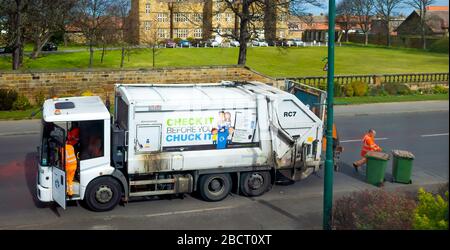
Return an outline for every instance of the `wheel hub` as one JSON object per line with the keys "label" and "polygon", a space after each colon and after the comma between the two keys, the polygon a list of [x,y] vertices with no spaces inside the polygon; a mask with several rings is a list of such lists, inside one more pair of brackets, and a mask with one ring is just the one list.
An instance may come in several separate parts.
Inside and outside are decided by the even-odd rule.
{"label": "wheel hub", "polygon": [[218,179],[214,179],[210,182],[209,187],[210,191],[217,192],[221,191],[223,188],[223,182],[222,184],[221,180]]}
{"label": "wheel hub", "polygon": [[248,182],[249,183],[249,187],[253,190],[257,190],[257,189],[261,188],[264,183],[264,181],[263,177],[259,174],[254,173],[254,174],[251,175]]}
{"label": "wheel hub", "polygon": [[113,197],[113,193],[110,187],[103,185],[101,186],[100,186],[96,192],[96,197],[97,201],[101,203],[105,203],[109,202],[112,198]]}

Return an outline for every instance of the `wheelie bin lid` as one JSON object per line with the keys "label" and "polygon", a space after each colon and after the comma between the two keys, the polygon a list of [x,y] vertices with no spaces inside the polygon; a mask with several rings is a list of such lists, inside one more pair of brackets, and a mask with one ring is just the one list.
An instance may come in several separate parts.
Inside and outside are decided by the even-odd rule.
{"label": "wheelie bin lid", "polygon": [[411,153],[411,152],[403,150],[393,150],[392,152],[395,157],[410,159],[414,159],[415,158],[414,154]]}
{"label": "wheelie bin lid", "polygon": [[383,152],[369,151],[366,155],[367,158],[370,158],[380,160],[384,160],[386,161],[390,159],[390,155],[386,153]]}

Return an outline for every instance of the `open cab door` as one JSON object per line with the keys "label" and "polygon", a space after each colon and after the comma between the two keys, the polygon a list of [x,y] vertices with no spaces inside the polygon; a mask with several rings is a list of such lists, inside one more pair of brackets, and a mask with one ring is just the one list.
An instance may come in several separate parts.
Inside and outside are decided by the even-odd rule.
{"label": "open cab door", "polygon": [[54,143],[54,147],[52,147],[55,151],[53,154],[54,158],[52,162],[52,196],[54,201],[64,209],[66,209],[66,183],[65,160],[65,143],[66,137],[64,129],[54,124],[54,130],[52,131],[51,138],[52,143]]}

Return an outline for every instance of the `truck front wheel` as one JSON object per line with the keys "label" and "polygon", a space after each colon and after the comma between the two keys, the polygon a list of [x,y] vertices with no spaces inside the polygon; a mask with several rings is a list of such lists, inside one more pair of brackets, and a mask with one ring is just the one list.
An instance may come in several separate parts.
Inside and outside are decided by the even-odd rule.
{"label": "truck front wheel", "polygon": [[270,173],[266,171],[261,171],[263,172],[249,172],[243,173],[241,174],[240,183],[240,191],[246,196],[259,196],[263,194],[270,188],[271,182],[271,178]]}
{"label": "truck front wheel", "polygon": [[99,212],[112,210],[119,202],[121,198],[121,189],[119,183],[114,179],[110,177],[102,177],[92,181],[89,185],[86,193],[85,200],[87,205],[91,210]]}
{"label": "truck front wheel", "polygon": [[208,175],[202,175],[199,179],[199,188],[200,194],[204,200],[209,201],[218,201],[222,200],[227,197],[231,189],[231,178],[229,174],[210,174]]}

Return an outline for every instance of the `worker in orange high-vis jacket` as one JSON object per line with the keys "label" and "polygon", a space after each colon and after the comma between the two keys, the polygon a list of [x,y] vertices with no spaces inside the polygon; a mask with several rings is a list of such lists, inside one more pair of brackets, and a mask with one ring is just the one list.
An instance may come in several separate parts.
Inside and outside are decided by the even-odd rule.
{"label": "worker in orange high-vis jacket", "polygon": [[80,128],[79,130],[78,122],[72,122],[72,126],[70,130],[68,131],[67,138],[67,143],[73,146],[75,146],[78,144],[79,140]]}
{"label": "worker in orange high-vis jacket", "polygon": [[364,136],[362,141],[363,143],[360,155],[361,155],[362,159],[359,160],[354,162],[353,165],[356,171],[358,171],[358,168],[365,164],[366,164],[367,160],[365,156],[370,151],[380,151],[382,150],[375,142],[376,131],[373,129],[369,129],[369,130]]}
{"label": "worker in orange high-vis jacket", "polygon": [[71,196],[73,195],[73,182],[77,167],[77,159],[75,153],[74,147],[70,144],[66,144],[65,147],[65,165],[67,180],[67,193],[70,197]]}

